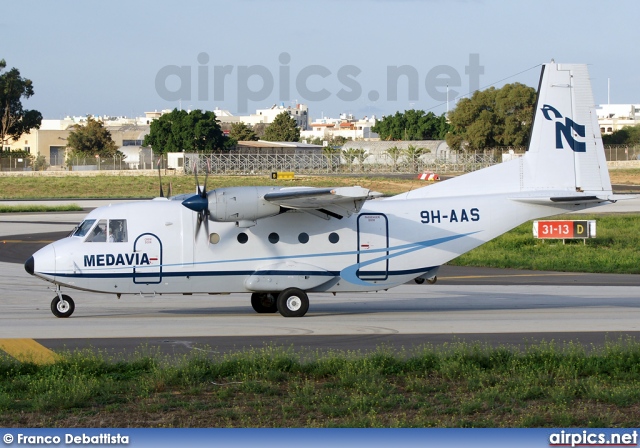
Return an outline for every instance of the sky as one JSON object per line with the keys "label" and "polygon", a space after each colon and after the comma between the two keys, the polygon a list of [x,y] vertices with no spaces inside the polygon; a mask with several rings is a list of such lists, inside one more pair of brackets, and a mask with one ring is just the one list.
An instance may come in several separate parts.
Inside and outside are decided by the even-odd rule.
{"label": "sky", "polygon": [[421,109],[440,114],[454,107],[456,100],[478,88],[518,82],[537,88],[541,62],[588,63],[596,103],[640,103],[640,61],[634,49],[637,39],[640,2],[633,0],[610,2],[586,0],[274,0],[187,0],[35,1],[4,1],[0,18],[0,57],[34,83],[35,96],[24,102],[26,108],[39,110],[45,119],[60,119],[66,116],[142,116],[148,111],[177,108],[210,110],[225,109],[234,114],[245,114],[274,105],[308,104],[311,119],[351,113],[357,117],[386,115],[409,109]]}

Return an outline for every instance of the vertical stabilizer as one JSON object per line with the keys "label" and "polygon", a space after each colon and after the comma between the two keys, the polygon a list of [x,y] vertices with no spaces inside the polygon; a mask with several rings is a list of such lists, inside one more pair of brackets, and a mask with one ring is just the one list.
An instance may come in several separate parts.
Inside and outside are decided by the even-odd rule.
{"label": "vertical stabilizer", "polygon": [[529,148],[523,162],[522,185],[524,190],[539,190],[543,189],[568,190],[579,192],[611,192],[611,186],[598,124],[588,71],[586,65],[578,64],[557,64],[553,62],[544,65],[541,76],[537,102]]}
{"label": "vertical stabilizer", "polygon": [[521,194],[530,198],[538,197],[545,198],[587,197],[608,198],[612,195],[610,181],[586,64],[558,64],[552,62],[543,65],[528,150],[523,157],[463,175],[429,187],[425,187],[395,196],[390,199],[399,199],[508,193]]}

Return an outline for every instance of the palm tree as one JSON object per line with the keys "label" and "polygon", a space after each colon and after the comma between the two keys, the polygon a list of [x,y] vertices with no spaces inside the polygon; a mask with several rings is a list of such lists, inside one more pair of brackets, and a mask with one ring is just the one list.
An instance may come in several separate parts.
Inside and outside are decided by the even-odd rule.
{"label": "palm tree", "polygon": [[344,148],[341,152],[342,156],[345,160],[346,163],[350,170],[352,169],[352,165],[354,160],[357,156],[357,150],[353,148],[352,148],[344,150]]}
{"label": "palm tree", "polygon": [[404,151],[396,146],[395,146],[388,148],[385,152],[390,159],[391,158],[393,166],[393,172],[397,171],[397,166],[399,158],[403,155]]}
{"label": "palm tree", "polygon": [[411,164],[412,172],[416,172],[416,167],[419,159],[422,155],[430,152],[430,150],[426,148],[420,147],[416,147],[410,144],[405,151],[404,149],[404,153]]}
{"label": "palm tree", "polygon": [[329,167],[331,171],[334,171],[337,164],[339,164],[339,157],[335,157],[340,155],[340,149],[329,145],[324,147],[323,147],[322,151],[324,156],[326,157],[328,163],[328,167]]}

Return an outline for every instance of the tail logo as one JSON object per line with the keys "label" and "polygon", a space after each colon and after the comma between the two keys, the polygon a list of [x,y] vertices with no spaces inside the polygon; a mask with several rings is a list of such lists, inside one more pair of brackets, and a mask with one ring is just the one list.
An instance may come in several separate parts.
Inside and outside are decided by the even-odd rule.
{"label": "tail logo", "polygon": [[[555,123],[556,139],[556,149],[563,149],[563,137],[574,152],[586,152],[586,143],[577,141],[574,138],[571,131],[575,131],[575,136],[585,138],[585,126],[576,123],[568,117],[564,117],[564,124],[561,120],[563,117],[559,111],[550,105],[544,104],[541,110],[546,120],[552,121],[556,119]],[[554,117],[552,119],[550,113],[553,113]]]}

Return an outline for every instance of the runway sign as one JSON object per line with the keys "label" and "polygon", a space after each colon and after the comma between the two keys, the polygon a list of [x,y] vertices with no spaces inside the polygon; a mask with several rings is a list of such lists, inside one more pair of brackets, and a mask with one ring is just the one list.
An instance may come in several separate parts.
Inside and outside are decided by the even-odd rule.
{"label": "runway sign", "polygon": [[540,239],[584,239],[596,237],[596,220],[583,220],[579,221],[567,220],[550,220],[548,221],[534,221],[533,226],[533,237]]}

